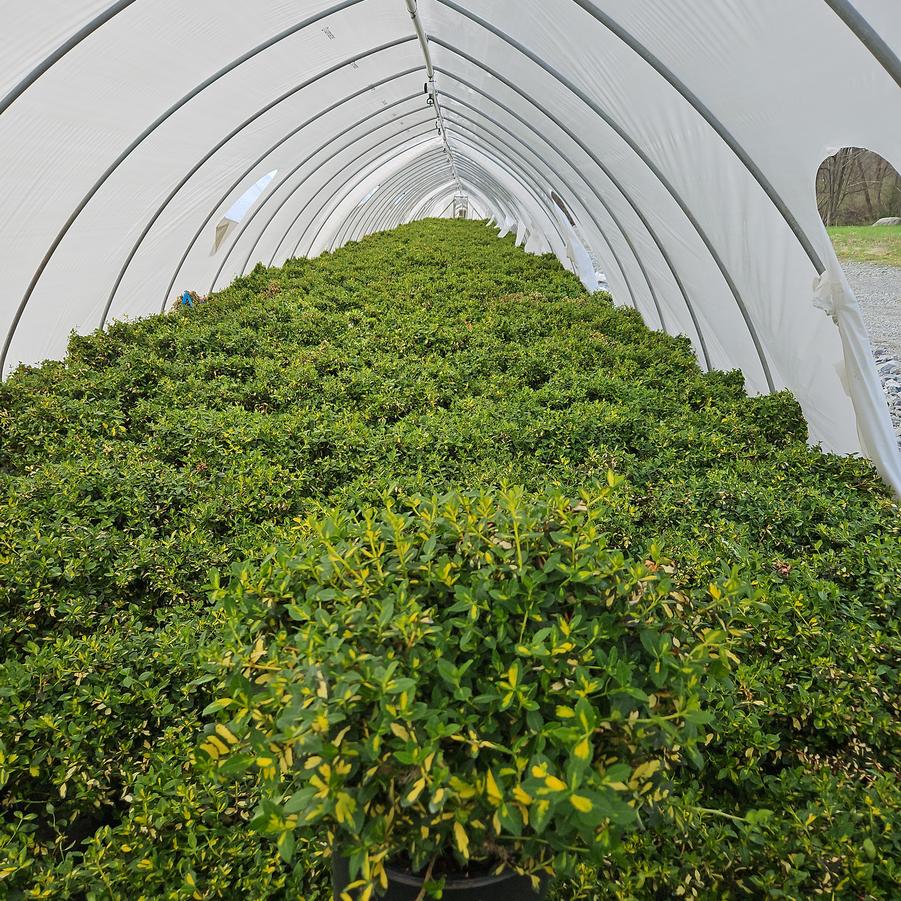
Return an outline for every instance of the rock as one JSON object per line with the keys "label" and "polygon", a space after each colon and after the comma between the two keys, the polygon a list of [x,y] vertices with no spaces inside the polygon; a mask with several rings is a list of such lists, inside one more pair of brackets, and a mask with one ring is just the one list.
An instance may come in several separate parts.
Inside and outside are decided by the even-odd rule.
{"label": "rock", "polygon": [[873,355],[886,404],[895,433],[901,446],[901,363],[896,352],[887,351],[884,347],[874,346]]}
{"label": "rock", "polygon": [[874,227],[889,226],[901,226],[901,217],[888,217],[878,220],[875,224],[874,222]]}

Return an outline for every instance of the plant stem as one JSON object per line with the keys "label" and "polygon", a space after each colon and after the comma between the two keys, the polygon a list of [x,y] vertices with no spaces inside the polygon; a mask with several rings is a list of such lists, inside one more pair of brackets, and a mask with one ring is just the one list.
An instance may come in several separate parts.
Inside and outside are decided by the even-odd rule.
{"label": "plant stem", "polygon": [[719,810],[703,807],[693,806],[686,809],[692,810],[698,813],[716,816],[735,822],[744,824],[748,822],[745,818],[739,817]]}
{"label": "plant stem", "polygon": [[437,853],[431,859],[423,880],[423,885],[417,897],[416,901],[424,901],[426,895],[427,887],[431,877],[438,856]]}

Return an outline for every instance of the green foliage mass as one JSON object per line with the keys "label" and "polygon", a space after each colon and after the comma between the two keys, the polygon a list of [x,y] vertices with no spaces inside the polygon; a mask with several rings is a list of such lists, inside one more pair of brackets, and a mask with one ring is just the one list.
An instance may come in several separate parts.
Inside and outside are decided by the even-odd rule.
{"label": "green foliage mass", "polygon": [[281,271],[259,268],[201,306],[72,339],[67,360],[16,372],[0,391],[0,892],[15,897],[328,898],[327,863],[319,837],[299,832],[293,856],[250,829],[261,795],[257,775],[214,778],[215,761],[198,749],[211,725],[202,710],[222,695],[221,661],[234,651],[228,606],[211,604],[221,582],[210,571],[253,574],[303,547],[315,523],[411,498],[521,486],[530,504],[552,491],[575,499],[614,472],[622,479],[604,515],[606,546],[639,563],[665,559],[667,578],[690,604],[702,596],[726,606],[738,661],[729,680],[708,687],[713,739],[702,750],[703,767],[672,764],[673,800],[646,831],[632,831],[603,864],[588,864],[556,889],[559,899],[672,897],[893,897],[899,876],[899,587],[901,583],[901,524],[897,507],[869,464],[810,450],[800,409],[788,394],[748,399],[739,373],[700,373],[688,341],[648,331],[634,311],[616,309],[605,295],[588,296],[553,258],[532,258],[476,223],[428,221],[374,237],[314,261],[292,260]]}
{"label": "green foliage mass", "polygon": [[728,622],[736,612],[735,596],[718,586],[694,600],[675,590],[666,561],[631,559],[607,544],[617,513],[613,473],[607,482],[571,500],[561,493],[529,499],[521,488],[402,499],[383,508],[311,522],[308,537],[293,550],[282,549],[255,571],[237,564],[230,585],[214,592],[231,616],[225,692],[206,712],[223,712],[202,747],[226,775],[260,772],[265,788],[255,825],[274,834],[289,861],[295,832],[323,825],[360,879],[363,899],[385,881],[387,864],[402,857],[419,873],[456,857],[455,867],[513,867],[529,877],[576,875],[584,861],[602,865],[625,833],[640,828],[668,799],[667,781],[689,761],[699,765],[711,715],[702,708],[703,689],[728,670]]}

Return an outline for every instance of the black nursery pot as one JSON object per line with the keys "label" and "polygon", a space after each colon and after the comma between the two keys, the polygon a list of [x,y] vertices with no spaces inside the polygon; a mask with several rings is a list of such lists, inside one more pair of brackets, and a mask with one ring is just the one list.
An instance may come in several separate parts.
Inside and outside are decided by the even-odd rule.
{"label": "black nursery pot", "polygon": [[[498,876],[487,876],[450,878],[446,880],[443,892],[443,901],[545,901],[550,884],[550,879],[543,879],[540,890],[536,893],[529,878],[506,873]],[[422,889],[424,880],[412,874],[388,866],[389,882],[387,892],[380,901],[416,901]],[[332,856],[333,901],[340,901],[341,894],[351,882],[348,861],[337,855]],[[354,891],[350,894],[356,900],[358,893]]]}

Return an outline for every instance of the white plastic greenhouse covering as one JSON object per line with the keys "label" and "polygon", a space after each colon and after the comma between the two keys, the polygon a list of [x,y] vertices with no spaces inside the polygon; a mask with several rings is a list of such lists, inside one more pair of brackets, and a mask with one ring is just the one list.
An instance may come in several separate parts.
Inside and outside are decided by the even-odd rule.
{"label": "white plastic greenhouse covering", "polygon": [[[820,161],[842,146],[867,146],[901,168],[901,0],[418,0],[8,0],[0,5],[0,329],[3,375],[16,365],[64,355],[69,332],[161,311],[186,289],[205,293],[255,266],[318,253],[374,231],[430,215],[452,216],[455,194],[469,197],[470,215],[489,219],[535,254],[552,251],[591,288],[602,268],[618,304],[634,306],[650,327],[689,337],[704,368],[741,369],[755,393],[790,388],[803,406],[812,439],[830,451],[868,455],[888,482],[901,494],[901,461],[861,315],[817,212],[814,183]],[[276,173],[257,198],[243,196],[271,172]]]}

